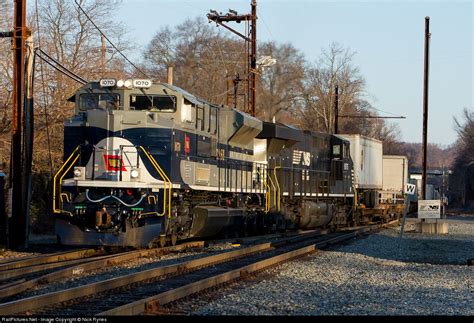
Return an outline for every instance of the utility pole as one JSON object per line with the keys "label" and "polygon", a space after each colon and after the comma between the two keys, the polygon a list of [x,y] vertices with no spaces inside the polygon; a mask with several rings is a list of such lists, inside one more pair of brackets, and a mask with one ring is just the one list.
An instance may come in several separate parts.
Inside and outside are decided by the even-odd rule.
{"label": "utility pole", "polygon": [[442,218],[446,218],[445,214],[445,192],[446,194],[445,185],[445,167],[443,163],[442,168],[442,177],[441,202],[441,214]]}
{"label": "utility pole", "polygon": [[339,116],[338,105],[338,85],[336,85],[335,88],[335,119],[334,134],[338,134],[338,120]]}
{"label": "utility pole", "polygon": [[428,92],[429,70],[429,54],[430,38],[429,25],[430,19],[427,15],[425,18],[425,37],[424,60],[424,79],[423,102],[423,133],[422,156],[422,199],[425,200],[426,198],[426,181],[427,171],[426,173],[427,165],[427,138],[428,116]]}
{"label": "utility pole", "polygon": [[22,199],[22,178],[21,174],[22,168],[22,108],[23,98],[25,94],[24,81],[25,68],[24,63],[25,54],[26,26],[26,0],[14,0],[14,10],[13,49],[14,55],[13,66],[14,70],[13,85],[12,130],[11,153],[9,191],[11,198],[11,210],[8,228],[8,246],[15,248],[27,247],[28,241],[28,223],[22,211],[24,202]]}
{"label": "utility pole", "polygon": [[[251,13],[249,14],[239,15],[236,11],[229,9],[229,12],[225,16],[212,9],[207,15],[208,19],[222,26],[245,40],[247,51],[245,71],[246,90],[247,94],[244,101],[244,112],[248,113],[255,117],[256,113],[256,71],[257,73],[256,54],[257,49],[256,30],[257,25],[256,22],[257,18],[256,7],[256,0],[251,0]],[[247,28],[247,36],[229,27],[226,23],[231,22],[235,22],[240,23],[241,21],[245,21],[249,23],[249,28]],[[236,94],[234,94],[234,105],[237,100]],[[239,76],[234,81],[234,88],[235,86],[235,82],[238,82]]]}
{"label": "utility pole", "polygon": [[33,38],[30,30],[27,30],[26,49],[25,64],[26,62],[24,80],[25,91],[23,104],[24,108],[23,124],[22,169],[21,177],[22,183],[22,195],[21,199],[22,203],[21,216],[25,225],[25,246],[28,246],[30,210],[32,191],[32,171],[33,149],[34,127],[34,114],[33,109],[34,105],[33,96],[33,87],[34,53]]}

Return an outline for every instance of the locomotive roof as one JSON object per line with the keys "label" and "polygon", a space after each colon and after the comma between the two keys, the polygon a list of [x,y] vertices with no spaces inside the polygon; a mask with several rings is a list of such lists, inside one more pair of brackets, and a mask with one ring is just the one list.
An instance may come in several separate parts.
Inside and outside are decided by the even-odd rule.
{"label": "locomotive roof", "polygon": [[183,89],[173,85],[165,83],[158,83],[161,85],[170,89],[183,95],[183,97],[192,103],[198,105],[203,105],[205,104],[214,106],[215,104],[210,103],[203,99],[197,97],[188,92]]}
{"label": "locomotive roof", "polygon": [[[182,95],[186,99],[192,103],[200,106],[205,105],[210,105],[220,107],[217,105],[209,102],[203,99],[197,97],[181,88],[177,87],[177,86],[166,83],[155,83],[152,85],[156,88],[158,86],[167,88]],[[75,96],[77,92],[83,90],[87,89],[94,90],[102,90],[105,88],[100,87],[98,81],[93,81],[86,84],[74,92],[74,94],[70,97],[68,99],[69,102],[75,102]]]}
{"label": "locomotive roof", "polygon": [[299,141],[303,140],[304,132],[293,126],[284,125],[286,124],[267,122],[263,122],[263,129],[256,138],[264,139],[267,138],[276,138],[286,140],[292,140]]}

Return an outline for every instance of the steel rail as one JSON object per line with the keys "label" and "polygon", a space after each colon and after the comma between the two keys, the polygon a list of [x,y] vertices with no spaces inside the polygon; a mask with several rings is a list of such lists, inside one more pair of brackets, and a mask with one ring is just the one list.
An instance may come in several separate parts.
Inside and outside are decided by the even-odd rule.
{"label": "steel rail", "polygon": [[145,313],[156,312],[164,305],[210,288],[233,281],[244,278],[249,275],[283,262],[315,252],[319,248],[323,248],[328,245],[333,244],[353,238],[360,234],[371,231],[371,228],[363,228],[349,233],[294,250],[269,258],[211,277],[171,290],[162,293],[155,296],[150,297],[131,303],[106,311],[99,313],[98,316],[125,315],[137,315]]}
{"label": "steel rail", "polygon": [[[152,284],[155,279],[167,279],[167,276],[176,277],[218,264],[236,260],[252,254],[256,255],[265,252],[273,250],[278,246],[282,246],[291,243],[305,242],[304,240],[310,239],[314,237],[321,238],[321,231],[294,237],[282,239],[276,242],[270,242],[257,245],[232,251],[170,265],[160,267],[118,277],[99,282],[64,290],[13,301],[0,305],[0,315],[8,315],[34,312],[43,308],[58,305],[63,302],[75,300],[75,302],[82,302],[81,298],[86,297],[86,299],[93,295],[100,294],[116,289],[123,288],[136,290],[136,283],[148,285]],[[348,239],[369,231],[373,231],[382,227],[382,225],[372,225],[372,226],[359,229],[341,236],[323,241],[316,244],[312,243],[313,246],[319,247],[336,242],[342,239]],[[246,273],[253,273],[253,264],[245,267],[240,271],[249,269]],[[276,258],[271,256],[266,259],[277,259],[281,262],[285,258],[281,254]],[[299,252],[294,250],[286,254],[296,257],[299,256]],[[193,288],[188,286],[186,290],[196,290],[197,282],[192,284]],[[99,314],[108,315],[113,312],[106,311]],[[158,299],[160,305],[164,304],[162,299]],[[153,303],[152,308],[156,308],[157,303]],[[179,287],[180,291],[185,287]],[[143,304],[142,309],[147,307]],[[198,285],[205,289],[203,285]],[[207,281],[212,280],[210,277]],[[149,309],[151,305],[147,305]],[[122,306],[116,308],[122,308]]]}
{"label": "steel rail", "polygon": [[82,264],[58,270],[30,280],[14,282],[0,286],[0,298],[3,298],[15,295],[40,285],[79,275],[85,272],[114,265],[137,258],[151,256],[173,251],[177,251],[189,248],[203,248],[205,243],[202,241],[194,241],[174,246],[144,250],[132,251],[115,255],[107,255],[99,258],[90,259]]}
{"label": "steel rail", "polygon": [[[171,274],[178,275],[183,272],[209,266],[247,256],[251,254],[257,253],[274,249],[278,245],[283,245],[287,243],[293,243],[318,236],[321,232],[313,232],[311,233],[289,238],[285,238],[277,242],[269,242],[228,252],[225,252],[176,264],[164,266],[118,277],[99,282],[55,292],[34,296],[5,303],[0,305],[0,315],[10,315],[32,311],[45,307],[78,298],[91,295],[126,286],[135,283]],[[71,273],[74,269],[79,270],[76,267],[66,269]],[[86,270],[87,264],[78,266]],[[57,273],[52,273],[51,277]],[[13,290],[16,286],[11,287]]]}
{"label": "steel rail", "polygon": [[[172,274],[176,274],[182,271],[222,261],[230,257],[229,253],[225,253],[197,259],[182,263],[160,267],[110,279],[103,281],[69,289],[46,294],[40,295],[3,304],[0,305],[0,315],[9,315],[31,311],[44,307],[74,299],[99,293],[156,277]],[[270,243],[265,244],[237,250],[231,252],[233,258],[244,256],[251,252],[256,252],[272,248]]]}
{"label": "steel rail", "polygon": [[[9,269],[4,270],[0,270],[0,283],[6,280],[10,280],[16,278],[43,272],[49,270],[56,268],[61,267],[71,266],[86,262],[92,261],[106,257],[112,257],[115,255],[106,255],[90,258],[85,258],[69,260],[58,262],[37,265],[25,267]],[[1,286],[0,288],[0,296],[1,294]]]}
{"label": "steel rail", "polygon": [[90,257],[101,253],[94,249],[79,249],[81,250],[68,251],[55,253],[44,255],[28,257],[28,258],[13,259],[2,263],[0,263],[0,271],[5,270],[14,269],[43,264],[54,263],[63,261],[72,260]]}

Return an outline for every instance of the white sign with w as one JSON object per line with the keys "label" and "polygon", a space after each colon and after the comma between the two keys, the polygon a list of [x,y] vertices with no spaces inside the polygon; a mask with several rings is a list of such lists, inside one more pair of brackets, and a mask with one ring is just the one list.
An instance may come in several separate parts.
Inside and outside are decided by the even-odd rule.
{"label": "white sign with w", "polygon": [[405,188],[405,192],[404,193],[406,194],[413,195],[415,194],[416,186],[417,185],[411,184],[406,184]]}

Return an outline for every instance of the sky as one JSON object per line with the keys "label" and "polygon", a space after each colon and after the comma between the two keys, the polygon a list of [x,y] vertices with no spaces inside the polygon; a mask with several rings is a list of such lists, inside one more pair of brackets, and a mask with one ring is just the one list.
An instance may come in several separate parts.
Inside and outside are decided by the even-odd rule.
{"label": "sky", "polygon": [[[385,119],[398,125],[401,132],[401,140],[408,142],[422,142],[424,50],[425,16],[429,16],[431,37],[430,50],[428,142],[448,146],[457,139],[453,117],[461,119],[464,107],[473,112],[473,27],[474,5],[471,1],[370,1],[268,0],[257,0],[257,41],[274,41],[279,44],[290,43],[302,52],[309,62],[315,62],[323,50],[335,41],[355,52],[354,60],[366,82],[367,98],[384,116],[401,115],[407,119]],[[211,8],[225,14],[230,9],[237,10],[239,14],[250,13],[250,0],[123,0],[116,19],[122,21],[128,28],[128,35],[136,44],[136,50],[129,55],[136,60],[141,59],[142,51],[159,29],[165,26],[174,27],[189,18],[205,17]],[[238,29],[244,26],[233,24],[233,28]]]}

